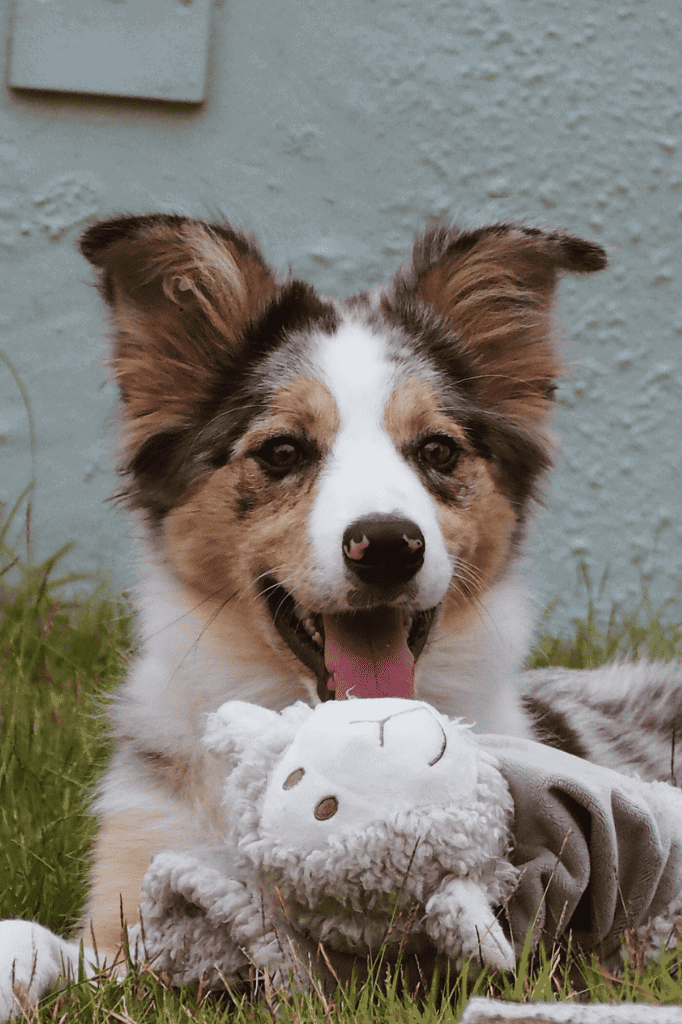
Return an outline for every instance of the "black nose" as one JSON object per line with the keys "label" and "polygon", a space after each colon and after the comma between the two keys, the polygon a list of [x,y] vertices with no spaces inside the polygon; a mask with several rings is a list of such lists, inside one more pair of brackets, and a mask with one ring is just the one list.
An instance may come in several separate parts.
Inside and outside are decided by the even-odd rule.
{"label": "black nose", "polygon": [[423,534],[417,524],[410,520],[399,516],[387,514],[375,514],[358,519],[347,528],[343,537],[343,554],[345,564],[361,582],[378,587],[392,587],[406,583],[416,574],[423,565],[425,552],[425,542]]}

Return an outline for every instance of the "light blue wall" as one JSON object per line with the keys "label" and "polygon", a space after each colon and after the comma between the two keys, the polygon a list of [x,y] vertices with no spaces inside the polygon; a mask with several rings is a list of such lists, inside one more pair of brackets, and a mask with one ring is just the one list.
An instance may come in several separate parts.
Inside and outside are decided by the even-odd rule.
{"label": "light blue wall", "polygon": [[[200,109],[124,100],[4,91],[0,113],[0,349],[12,360],[31,398],[37,438],[33,536],[36,559],[71,539],[77,540],[67,567],[88,572],[105,571],[121,586],[132,581],[125,523],[104,500],[112,487],[106,430],[115,399],[110,386],[100,389],[104,348],[100,305],[74,244],[83,217],[158,209],[202,214],[217,210],[261,235],[268,258],[334,295],[388,280],[416,232],[434,214],[463,224],[507,217],[564,225],[607,246],[612,268],[600,276],[562,284],[561,314],[570,336],[568,380],[561,387],[558,427],[563,449],[533,541],[534,577],[541,603],[556,595],[562,600],[559,622],[584,612],[584,593],[577,584],[577,558],[585,558],[596,580],[608,565],[607,600],[635,601],[644,577],[656,602],[679,595],[682,578],[682,490],[680,469],[682,346],[682,8],[676,0],[593,0],[226,0],[214,7],[208,102]],[[0,363],[0,499],[11,504],[31,477],[26,413],[10,372]],[[10,31],[7,7],[0,7],[0,26],[6,39]]]}

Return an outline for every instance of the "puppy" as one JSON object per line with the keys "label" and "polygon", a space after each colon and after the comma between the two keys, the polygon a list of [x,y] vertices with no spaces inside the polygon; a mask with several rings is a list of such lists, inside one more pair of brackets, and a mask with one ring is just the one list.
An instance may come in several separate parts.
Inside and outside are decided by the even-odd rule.
{"label": "puppy", "polygon": [[221,830],[217,780],[199,742],[207,714],[232,697],[279,709],[299,699],[311,702],[345,696],[414,695],[476,724],[478,730],[530,735],[514,681],[530,644],[531,622],[515,571],[532,505],[553,456],[550,421],[559,363],[551,316],[560,272],[596,272],[607,264],[602,247],[564,233],[504,223],[469,231],[433,226],[418,241],[388,288],[339,301],[323,297],[302,280],[278,278],[251,235],[223,224],[163,214],[110,220],[91,227],[80,241],[83,254],[96,267],[113,326],[112,371],[120,390],[120,495],[133,515],[141,546],[139,600],[142,649],[111,710],[118,746],[97,802],[101,822],[85,936],[92,928],[100,951],[113,958],[121,937],[121,902],[127,923],[135,922],[140,884],[152,854],[164,848],[182,849]]}

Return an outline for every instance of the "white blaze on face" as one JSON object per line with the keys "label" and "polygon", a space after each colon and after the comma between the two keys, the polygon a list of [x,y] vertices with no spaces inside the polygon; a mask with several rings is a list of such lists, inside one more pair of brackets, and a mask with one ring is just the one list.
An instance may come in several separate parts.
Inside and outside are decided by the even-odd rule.
{"label": "white blaze on face", "polygon": [[331,453],[320,477],[319,488],[311,516],[310,532],[318,584],[330,595],[340,598],[349,590],[342,555],[342,538],[347,527],[360,517],[380,513],[404,516],[419,525],[425,539],[425,562],[416,577],[419,607],[427,609],[439,603],[447,592],[452,570],[437,521],[435,501],[411,466],[398,451],[384,424],[385,407],[399,379],[397,369],[388,359],[385,340],[360,323],[346,322],[334,334],[321,336],[317,358],[321,378],[334,395],[340,418],[340,426]]}

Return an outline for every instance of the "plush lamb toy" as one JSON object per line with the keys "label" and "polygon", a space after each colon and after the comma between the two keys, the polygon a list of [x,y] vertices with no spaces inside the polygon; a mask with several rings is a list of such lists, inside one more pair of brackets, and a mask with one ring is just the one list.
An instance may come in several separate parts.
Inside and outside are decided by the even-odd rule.
{"label": "plush lamb toy", "polygon": [[252,967],[267,967],[275,982],[293,979],[302,986],[320,941],[326,949],[361,955],[405,942],[405,917],[410,921],[408,951],[428,939],[457,966],[468,957],[496,968],[513,968],[514,951],[495,915],[514,887],[517,873],[508,860],[512,801],[494,755],[482,749],[467,726],[446,718],[424,702],[391,698],[327,702],[313,709],[301,703],[278,713],[242,702],[228,702],[209,718],[205,744],[226,763],[224,800],[229,830],[225,845],[188,854],[164,853],[154,859],[145,879],[141,903],[146,954],[177,983],[202,978],[211,986],[240,979]]}
{"label": "plush lamb toy", "polygon": [[[393,698],[327,702],[314,709],[299,703],[279,713],[241,702],[226,703],[209,719],[205,745],[223,760],[226,776],[224,799],[229,832],[220,846],[160,854],[151,862],[140,899],[144,931],[130,937],[177,984],[201,979],[212,988],[247,977],[253,967],[268,967],[273,982],[307,986],[310,961],[324,974],[324,961],[315,957],[321,941],[337,967],[345,954],[363,955],[386,944],[389,950],[444,955],[456,966],[468,956],[493,967],[512,968],[515,954],[494,912],[503,905],[517,954],[529,930],[549,948],[569,929],[574,948],[597,953],[605,965],[618,966],[625,932],[631,933],[649,961],[682,933],[682,792],[664,782],[646,783],[529,740],[500,736],[475,736],[460,722],[448,719],[423,702]],[[406,918],[412,927],[405,945]]]}
{"label": "plush lamb toy", "polygon": [[[250,976],[253,967],[268,968],[272,982],[308,986],[311,961],[323,976],[325,961],[316,957],[320,940],[341,977],[353,961],[387,941],[388,951],[418,952],[420,966],[429,967],[434,951],[457,965],[467,955],[495,967],[513,966],[512,947],[493,912],[501,904],[518,955],[529,931],[549,949],[569,930],[573,949],[596,953],[606,966],[617,967],[627,932],[648,963],[682,937],[682,791],[664,782],[644,782],[529,740],[496,735],[478,736],[421,702],[390,698],[337,701],[312,709],[300,703],[279,713],[238,702],[226,704],[209,719],[206,745],[223,759],[226,777],[224,797],[230,832],[216,846],[157,855],[147,873],[140,902],[144,925],[129,932],[132,956],[148,956],[178,984],[201,980],[214,989]],[[11,986],[17,978],[34,1001],[47,992],[62,969],[78,973],[79,948],[29,921],[0,921],[0,1019],[16,1008]],[[83,967],[92,974],[97,957],[86,949]]]}

